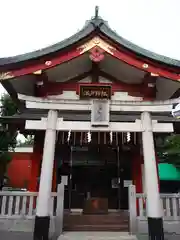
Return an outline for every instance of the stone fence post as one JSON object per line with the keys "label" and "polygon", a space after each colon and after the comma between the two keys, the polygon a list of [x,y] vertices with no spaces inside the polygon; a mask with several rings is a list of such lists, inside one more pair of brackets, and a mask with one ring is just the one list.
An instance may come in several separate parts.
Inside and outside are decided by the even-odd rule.
{"label": "stone fence post", "polygon": [[67,176],[62,176],[61,178],[61,182],[62,183],[58,184],[57,193],[57,199],[56,216],[56,232],[57,236],[61,235],[63,230],[63,225],[64,209],[64,186],[67,185]]}
{"label": "stone fence post", "polygon": [[131,234],[135,234],[137,231],[137,216],[136,199],[136,190],[134,185],[130,185],[128,189],[129,201],[129,230]]}

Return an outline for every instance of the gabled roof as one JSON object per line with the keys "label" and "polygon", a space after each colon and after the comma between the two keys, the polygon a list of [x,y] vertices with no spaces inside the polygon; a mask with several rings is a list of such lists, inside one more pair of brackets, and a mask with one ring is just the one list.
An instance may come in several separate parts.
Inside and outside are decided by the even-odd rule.
{"label": "gabled roof", "polygon": [[142,48],[125,39],[120,36],[114,31],[109,27],[108,23],[101,18],[100,18],[97,13],[96,16],[91,19],[92,20],[87,21],[85,25],[80,31],[68,38],[56,44],[43,49],[21,55],[20,55],[13,57],[4,58],[0,58],[0,66],[8,65],[9,64],[13,64],[24,61],[31,60],[45,56],[62,50],[70,46],[75,44],[81,40],[82,40],[94,33],[99,33],[106,36],[107,37],[116,43],[129,50],[137,54],[156,61],[173,66],[178,67],[180,67],[180,61],[167,57],[160,55]]}

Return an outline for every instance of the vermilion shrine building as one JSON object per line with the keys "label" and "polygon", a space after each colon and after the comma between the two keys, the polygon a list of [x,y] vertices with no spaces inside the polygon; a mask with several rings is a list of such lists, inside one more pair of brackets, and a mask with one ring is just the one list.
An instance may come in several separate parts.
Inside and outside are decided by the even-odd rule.
{"label": "vermilion shrine building", "polygon": [[[109,27],[108,23],[102,19],[96,14],[78,33],[59,43],[41,50],[14,57],[0,59],[0,79],[2,84],[19,106],[19,113],[4,120],[17,125],[24,134],[35,134],[34,150],[32,156],[33,164],[30,183],[28,187],[28,191],[39,191],[39,200],[37,208],[35,228],[35,234],[44,234],[38,222],[49,225],[48,202],[51,186],[55,191],[57,184],[61,182],[61,176],[67,176],[67,185],[65,189],[64,209],[84,209],[85,202],[92,199],[104,199],[104,203],[99,200],[99,204],[106,205],[108,209],[128,209],[128,196],[127,185],[134,184],[138,193],[147,192],[149,227],[151,233],[154,225],[158,225],[162,231],[162,218],[160,210],[156,153],[154,149],[153,134],[158,134],[162,132],[174,132],[175,120],[171,115],[172,105],[178,103],[180,72],[180,62],[151,52],[137,46],[121,37]],[[103,206],[98,207],[102,210]]]}

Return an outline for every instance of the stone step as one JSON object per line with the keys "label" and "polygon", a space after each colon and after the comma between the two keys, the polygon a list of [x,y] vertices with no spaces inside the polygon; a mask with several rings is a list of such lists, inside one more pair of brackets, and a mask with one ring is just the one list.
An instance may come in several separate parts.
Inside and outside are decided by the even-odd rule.
{"label": "stone step", "polygon": [[72,214],[68,215],[64,215],[64,225],[63,229],[69,231],[128,231],[129,223],[127,215],[116,214],[98,215],[94,214],[90,215],[78,214]]}
{"label": "stone step", "polygon": [[93,218],[102,219],[106,218],[107,219],[120,219],[118,218],[123,219],[128,219],[128,216],[120,215],[107,214],[103,215],[104,214],[100,215],[91,214],[93,215],[89,214],[90,215],[81,214],[69,214],[71,215],[67,215],[63,216],[66,218],[70,217],[73,218],[80,217],[84,219],[89,218],[87,219]]}
{"label": "stone step", "polygon": [[69,214],[71,215],[66,215],[64,216],[64,220],[77,220],[90,221],[94,220],[99,221],[128,221],[128,216],[118,215],[108,215],[110,214],[104,215],[87,215],[81,214],[73,215]]}
{"label": "stone step", "polygon": [[94,225],[99,224],[128,224],[129,221],[128,220],[118,219],[117,220],[111,219],[101,219],[103,220],[95,219],[80,219],[76,218],[78,219],[68,219],[64,220],[64,224],[66,225],[67,224],[71,224],[75,223],[82,224],[90,224]]}
{"label": "stone step", "polygon": [[98,225],[86,225],[88,224],[80,225],[76,224],[74,225],[64,226],[64,230],[67,231],[117,231],[115,232],[124,231],[128,231],[128,225],[124,224],[114,225],[116,224],[112,225],[103,225],[105,224],[101,225],[100,224]]}
{"label": "stone step", "polygon": [[132,235],[131,235],[127,232],[89,232],[87,231],[83,232],[79,232],[75,231],[77,232],[65,232],[57,239],[60,240],[137,240],[136,236]]}

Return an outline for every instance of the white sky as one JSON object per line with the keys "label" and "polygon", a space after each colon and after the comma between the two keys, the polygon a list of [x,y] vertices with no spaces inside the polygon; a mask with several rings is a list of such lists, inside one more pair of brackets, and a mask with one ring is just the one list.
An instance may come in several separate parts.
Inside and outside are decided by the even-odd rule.
{"label": "white sky", "polygon": [[[82,28],[86,20],[89,20],[94,14],[94,9],[97,4],[100,8],[99,15],[107,21],[112,29],[116,30],[118,34],[138,45],[154,52],[180,60],[180,32],[179,28],[180,18],[180,0],[113,0],[109,1],[101,0],[91,0],[87,1],[77,0],[67,0],[65,1],[55,0],[0,0],[0,21],[1,25],[0,50],[0,57],[12,56],[28,52],[39,49],[58,42],[72,35]],[[4,90],[0,85],[0,95]]]}
{"label": "white sky", "polygon": [[79,0],[68,0],[64,1],[56,0],[33,0],[29,1],[19,0],[0,0],[0,6],[1,12],[0,17],[1,27],[0,50],[0,57],[15,55],[35,50],[53,44],[71,35],[81,28],[86,20],[90,19],[94,14],[94,9],[95,5],[99,5],[100,9],[100,15],[109,22],[109,25],[125,38],[143,47],[161,54],[169,56],[173,58],[180,59],[180,50],[179,46],[180,38],[179,24],[180,20],[180,13],[179,15],[180,4],[180,0],[110,0],[112,1],[96,0],[85,1]]}
{"label": "white sky", "polygon": [[[154,52],[180,60],[180,31],[179,29],[180,15],[179,11],[180,7],[180,0],[113,0],[109,1],[101,0],[91,0],[87,1],[77,0],[68,0],[64,1],[56,0],[8,0],[0,0],[0,7],[1,11],[0,16],[1,27],[0,48],[0,57],[12,56],[28,52],[39,49],[58,42],[70,36],[82,28],[86,20],[90,19],[94,14],[95,5],[100,6],[99,15],[107,21],[112,29],[116,30],[118,34],[138,45]],[[0,93],[4,90],[0,87]]]}
{"label": "white sky", "polygon": [[25,0],[0,0],[0,7],[1,11],[0,16],[1,27],[0,50],[0,57],[6,57],[21,54],[42,48],[62,40],[70,36],[82,28],[86,20],[90,19],[94,14],[95,5],[100,6],[99,15],[107,21],[112,29],[116,30],[118,34],[127,39],[140,46],[160,54],[168,56],[180,60],[180,31],[179,29],[180,15],[179,11],[180,7],[180,0],[113,0],[109,1],[101,0],[92,0],[88,1],[76,0],[68,0],[64,1],[56,0]]}
{"label": "white sky", "polygon": [[0,0],[0,7],[1,11],[0,16],[1,27],[0,48],[0,57],[12,56],[28,52],[39,49],[58,42],[70,36],[82,28],[86,20],[90,19],[94,14],[95,5],[100,6],[99,15],[107,21],[112,29],[116,30],[118,34],[138,45],[154,52],[180,60],[180,31],[179,29],[180,15],[179,11],[180,7],[180,0],[113,0],[109,1],[101,0],[92,0],[88,1],[76,0],[68,0],[64,1],[56,0],[25,0]]}
{"label": "white sky", "polygon": [[180,59],[180,50],[179,46],[180,38],[179,24],[180,20],[180,13],[179,15],[180,4],[180,0],[113,0],[109,1],[99,0],[84,1],[80,0],[68,0],[64,1],[54,0],[33,0],[29,1],[19,0],[0,0],[0,6],[1,12],[0,17],[1,27],[0,50],[0,57],[16,55],[35,50],[53,44],[71,35],[81,28],[86,20],[90,19],[94,14],[94,9],[95,5],[99,5],[100,9],[100,14],[104,19],[108,21],[110,26],[125,38],[143,47],[161,54],[169,56],[173,58]]}

